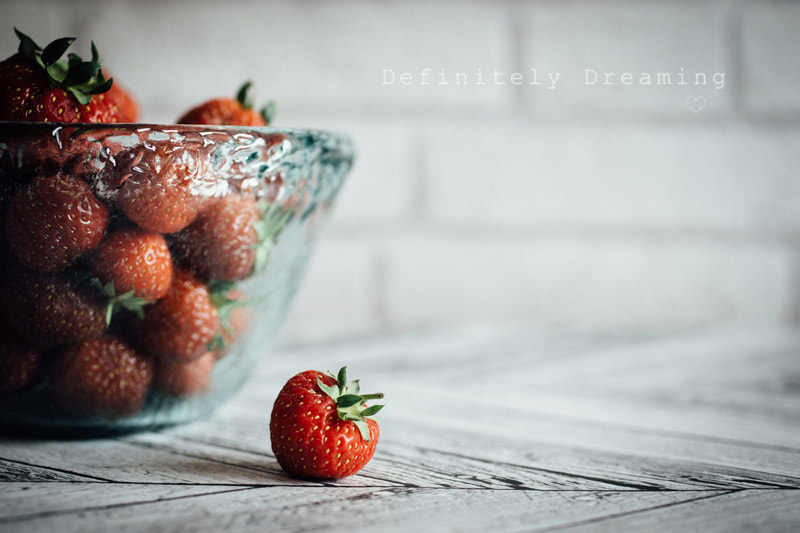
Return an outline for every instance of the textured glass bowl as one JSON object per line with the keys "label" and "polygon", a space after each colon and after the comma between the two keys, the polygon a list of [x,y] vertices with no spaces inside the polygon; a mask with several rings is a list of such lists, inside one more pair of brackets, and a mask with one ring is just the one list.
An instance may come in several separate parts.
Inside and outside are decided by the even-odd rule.
{"label": "textured glass bowl", "polygon": [[[0,290],[5,291],[0,306],[0,423],[4,428],[61,436],[79,436],[134,431],[191,421],[206,416],[236,392],[263,356],[284,317],[301,280],[312,248],[352,164],[353,148],[349,138],[324,131],[210,126],[0,123]],[[153,330],[181,321],[155,311],[161,299],[140,302],[141,313],[120,306],[100,323],[92,313],[91,327],[73,326],[72,315],[106,309],[114,293],[97,275],[101,243],[116,231],[141,227],[145,233],[161,235],[169,250],[173,270],[171,292],[180,271],[193,280],[214,304],[218,320],[214,336],[200,335],[201,350],[177,359],[149,339],[148,320],[162,317]],[[246,275],[230,274],[200,266],[229,253],[224,243],[197,243],[217,230],[204,213],[223,202],[247,205],[244,225],[258,226],[257,243],[246,245],[232,239],[244,261]],[[65,230],[98,210],[108,212],[102,237],[76,238]],[[48,262],[55,252],[33,241],[59,231],[85,248],[56,258],[57,267]],[[52,191],[56,206],[42,207],[42,191]],[[176,209],[177,214],[152,218],[152,214]],[[64,204],[64,215],[44,215]],[[223,224],[236,225],[234,216],[222,217]],[[204,220],[204,231],[190,230]],[[68,190],[74,186],[84,191],[82,196]]]}

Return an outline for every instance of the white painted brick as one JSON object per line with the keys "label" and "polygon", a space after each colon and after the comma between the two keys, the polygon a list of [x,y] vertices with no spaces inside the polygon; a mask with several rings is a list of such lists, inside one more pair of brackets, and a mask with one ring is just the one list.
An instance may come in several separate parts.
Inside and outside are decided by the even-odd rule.
{"label": "white painted brick", "polygon": [[[424,68],[469,69],[508,66],[511,56],[505,11],[488,4],[455,5],[407,3],[339,2],[333,3],[229,1],[222,16],[219,3],[206,0],[191,3],[179,2],[148,3],[120,2],[91,4],[96,11],[87,22],[87,32],[104,43],[108,62],[141,98],[147,119],[172,121],[186,106],[213,96],[232,94],[243,80],[253,78],[261,96],[274,98],[287,109],[322,109],[342,106],[369,111],[381,106],[410,105],[495,109],[511,103],[512,94],[503,88],[454,88],[383,85],[383,68],[401,72],[417,72]],[[134,20],[136,24],[125,24],[125,39],[118,39],[119,21]]]}
{"label": "white painted brick", "polygon": [[[17,51],[20,42],[14,31],[15,27],[32,38],[39,46],[44,46],[53,40],[63,37],[80,37],[74,34],[76,20],[73,14],[73,9],[70,3],[57,0],[3,0],[1,9],[3,22],[0,26],[0,59],[4,59]],[[73,46],[80,54],[84,50],[89,51],[91,38],[86,38],[85,48],[82,42],[76,42]]]}
{"label": "white painted brick", "polygon": [[373,250],[361,242],[338,238],[327,231],[323,230],[288,316],[283,328],[288,331],[295,330],[305,330],[321,327],[338,327],[344,329],[358,329],[375,325],[379,318],[375,314],[375,263]]}
{"label": "white painted brick", "polygon": [[401,121],[344,118],[325,115],[305,115],[288,112],[277,117],[274,124],[324,129],[349,135],[353,140],[356,152],[355,163],[339,197],[333,215],[332,226],[351,228],[358,225],[383,226],[403,222],[414,210],[420,178],[415,131],[412,126]]}
{"label": "white painted brick", "polygon": [[800,180],[796,171],[800,166],[800,131],[795,129],[779,131],[730,127],[706,127],[691,129],[679,126],[629,127],[552,125],[548,126],[509,125],[499,122],[489,125],[457,124],[426,129],[424,163],[430,215],[436,222],[474,227],[664,230],[679,229],[746,232],[756,230],[783,231],[800,229]]}
{"label": "white painted brick", "polygon": [[[706,99],[702,114],[721,113],[731,108],[733,99],[727,72],[729,67],[725,45],[726,20],[729,16],[724,4],[710,2],[693,4],[685,2],[636,4],[628,2],[569,2],[562,5],[550,3],[537,5],[524,12],[520,18],[522,55],[520,69],[526,71],[532,81],[531,69],[536,69],[540,86],[524,85],[519,87],[525,104],[537,115],[580,115],[588,110],[610,116],[651,114],[678,117],[694,114],[687,107],[687,97],[701,97]],[[547,90],[547,72],[562,74],[554,90]],[[659,72],[670,73],[671,85],[658,85],[656,76]],[[720,81],[721,89],[711,80],[714,73],[727,73]],[[650,74],[653,85],[649,86],[640,83],[642,73]],[[706,85],[697,85],[696,73],[706,73]],[[612,85],[603,85],[606,72],[615,74]],[[624,85],[621,79],[622,73],[630,73],[629,85]],[[599,74],[595,83],[593,74],[586,75],[587,68]],[[684,80],[688,85],[677,85]]]}
{"label": "white painted brick", "polygon": [[637,328],[679,327],[721,321],[774,323],[787,320],[791,305],[791,254],[780,247],[767,245],[739,245],[697,241],[631,242],[579,239],[502,240],[494,239],[469,240],[430,235],[400,240],[388,247],[387,304],[388,319],[399,323],[430,324],[465,321],[516,320],[584,327]]}
{"label": "white painted brick", "polygon": [[743,89],[743,101],[746,107],[752,110],[778,113],[789,110],[798,111],[800,107],[800,56],[796,53],[800,46],[800,4],[789,2],[778,3],[752,3],[745,6],[742,18],[742,52],[744,85]]}

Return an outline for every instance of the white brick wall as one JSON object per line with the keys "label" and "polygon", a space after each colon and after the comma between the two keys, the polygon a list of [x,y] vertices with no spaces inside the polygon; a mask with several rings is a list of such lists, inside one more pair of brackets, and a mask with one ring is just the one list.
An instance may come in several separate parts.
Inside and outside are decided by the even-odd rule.
{"label": "white brick wall", "polygon": [[742,31],[743,87],[744,105],[751,111],[775,117],[787,115],[797,117],[800,113],[800,58],[795,52],[800,44],[800,34],[797,30],[800,23],[800,4],[789,2],[769,3],[747,5],[743,13]]}
{"label": "white brick wall", "polygon": [[[40,41],[75,33],[85,54],[94,38],[113,73],[139,96],[144,120],[169,122],[189,106],[211,96],[233,92],[244,79],[255,79],[259,96],[279,102],[276,125],[324,127],[350,132],[359,147],[358,161],[318,249],[288,321],[287,330],[326,327],[357,329],[501,319],[611,328],[673,328],[713,322],[800,323],[800,32],[800,4],[784,1],[729,0],[628,2],[623,0],[410,2],[367,0],[342,2],[230,0],[226,2],[151,0],[137,2],[5,0],[0,46],[9,53],[17,46],[11,27],[16,25]],[[601,75],[595,84],[586,84],[587,68]],[[671,85],[658,84],[657,73],[670,73]],[[705,73],[707,85],[695,85],[695,73]],[[613,85],[603,85],[604,72],[614,73]],[[724,86],[716,89],[715,73],[724,73]],[[394,73],[394,83],[384,84],[386,71]],[[400,83],[402,72],[411,76],[412,84]],[[641,83],[649,73],[653,86]]]}

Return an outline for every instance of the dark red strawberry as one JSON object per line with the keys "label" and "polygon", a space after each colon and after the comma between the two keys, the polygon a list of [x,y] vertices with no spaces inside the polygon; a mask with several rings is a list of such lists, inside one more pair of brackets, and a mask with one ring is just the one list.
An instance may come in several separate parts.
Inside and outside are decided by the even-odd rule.
{"label": "dark red strawberry", "polygon": [[181,124],[212,125],[228,125],[251,126],[257,127],[266,126],[270,123],[274,112],[274,102],[270,102],[259,112],[255,111],[249,93],[252,86],[252,82],[246,82],[239,90],[235,98],[223,97],[210,100],[186,112],[176,123]]}
{"label": "dark red strawberry", "polygon": [[[156,145],[152,151],[134,152],[119,157],[117,178],[120,182],[116,199],[117,203],[127,217],[142,228],[161,233],[173,233],[187,227],[196,217],[205,200],[193,190],[193,181],[201,181],[207,172],[207,161],[181,146]],[[111,182],[111,188],[117,186]]]}
{"label": "dark red strawberry", "polygon": [[[143,303],[155,301],[165,295],[170,286],[172,278],[172,261],[170,251],[164,238],[161,234],[135,227],[126,227],[110,233],[103,240],[91,253],[88,258],[88,268],[104,287],[109,285],[114,297],[136,298]],[[118,300],[112,298],[112,305]]]}
{"label": "dark red strawberry", "polygon": [[139,105],[131,92],[127,89],[123,87],[118,83],[114,82],[107,93],[105,93],[106,99],[110,101],[116,107],[117,121],[121,123],[136,123],[139,119]]}
{"label": "dark red strawberry", "polygon": [[0,323],[0,394],[16,392],[26,388],[37,382],[42,372],[43,364],[43,356],[41,350],[35,348],[23,341],[4,323]]}
{"label": "dark red strawberry", "polygon": [[174,268],[172,284],[164,297],[146,308],[143,319],[133,318],[130,326],[138,342],[147,353],[178,362],[187,362],[198,358],[208,351],[218,327],[218,313],[212,302],[208,287],[186,270]]}
{"label": "dark red strawberry", "polygon": [[270,429],[272,449],[281,467],[292,476],[311,479],[336,479],[352,475],[364,467],[374,454],[379,435],[379,429],[375,420],[370,417],[379,411],[382,406],[366,407],[365,402],[371,399],[383,398],[382,394],[360,395],[358,381],[347,382],[346,368],[341,368],[337,378],[317,371],[302,372],[289,379],[280,392],[273,406],[270,422]]}
{"label": "dark red strawberry", "polygon": [[18,52],[0,63],[0,120],[40,122],[118,122],[118,109],[112,100],[107,99],[105,95],[114,82],[103,75],[96,48],[92,42],[92,60],[86,61],[71,53],[66,60],[60,59],[72,43],[74,38],[57,39],[43,49],[27,36],[15,29],[20,41]]}
{"label": "dark red strawberry", "polygon": [[259,239],[255,224],[258,219],[257,202],[251,198],[231,195],[215,200],[203,209],[193,223],[180,233],[176,240],[176,246],[188,267],[205,279],[238,281],[244,279],[252,273],[256,257],[256,245]]}
{"label": "dark red strawberry", "polygon": [[174,397],[186,397],[203,393],[210,388],[213,370],[216,358],[212,352],[206,352],[200,357],[192,361],[183,363],[160,359],[156,361],[155,369],[154,388],[166,395]]}
{"label": "dark red strawberry", "polygon": [[104,304],[91,291],[72,276],[65,273],[47,274],[28,271],[18,267],[11,267],[5,271],[0,284],[0,312],[7,322],[24,340],[36,346],[45,348],[61,344],[71,343],[101,335],[105,331]]}
{"label": "dark red strawberry", "polygon": [[108,208],[94,196],[89,185],[82,180],[59,173],[51,176],[36,178],[23,188],[10,202],[5,217],[5,232],[10,249],[19,261],[30,268],[45,272],[55,272],[63,269],[100,243],[109,220]]}
{"label": "dark red strawberry", "polygon": [[101,337],[80,342],[68,348],[54,368],[51,382],[54,393],[64,407],[79,414],[109,418],[114,418],[132,415],[140,410],[153,377],[153,363],[151,359],[140,354],[116,336],[105,335]]}

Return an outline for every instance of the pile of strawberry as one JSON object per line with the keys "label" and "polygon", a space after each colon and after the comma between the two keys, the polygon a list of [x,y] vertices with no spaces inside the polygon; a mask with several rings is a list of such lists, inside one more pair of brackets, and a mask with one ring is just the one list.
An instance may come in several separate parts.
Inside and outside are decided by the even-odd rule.
{"label": "pile of strawberry", "polygon": [[[139,413],[149,394],[182,397],[203,393],[211,387],[212,369],[247,326],[250,302],[238,283],[264,268],[277,235],[291,213],[246,193],[215,197],[199,195],[189,186],[190,164],[156,146],[146,154],[155,173],[145,172],[142,152],[116,150],[111,172],[100,172],[86,153],[111,150],[110,145],[73,143],[70,151],[63,151],[57,140],[30,138],[0,154],[0,398],[34,393],[43,394],[59,408],[81,417],[118,418]],[[19,51],[0,63],[0,121],[76,123],[134,123],[139,116],[135,99],[102,69],[94,42],[89,62],[67,51],[74,39],[57,39],[43,48],[18,30]],[[214,99],[188,111],[177,123],[266,126],[269,116],[255,112],[247,100],[247,84],[236,98]]]}

